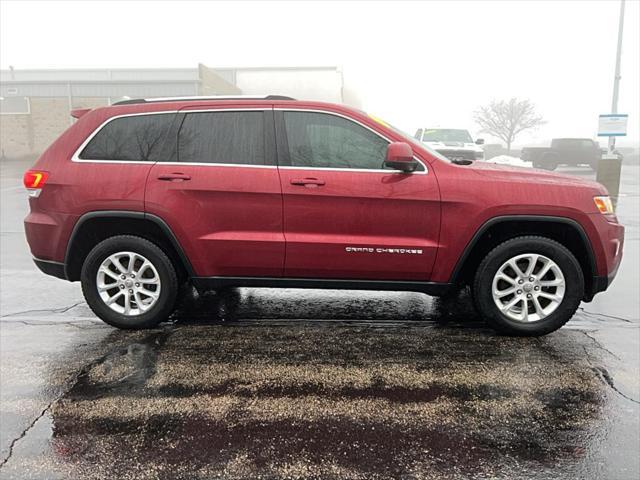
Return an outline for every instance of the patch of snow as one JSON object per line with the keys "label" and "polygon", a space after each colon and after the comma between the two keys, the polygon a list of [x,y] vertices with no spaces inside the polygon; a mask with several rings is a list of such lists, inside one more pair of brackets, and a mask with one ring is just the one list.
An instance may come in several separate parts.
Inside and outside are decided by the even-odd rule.
{"label": "patch of snow", "polygon": [[512,166],[532,168],[532,162],[526,162],[519,158],[506,155],[499,155],[485,161],[489,163],[503,164]]}

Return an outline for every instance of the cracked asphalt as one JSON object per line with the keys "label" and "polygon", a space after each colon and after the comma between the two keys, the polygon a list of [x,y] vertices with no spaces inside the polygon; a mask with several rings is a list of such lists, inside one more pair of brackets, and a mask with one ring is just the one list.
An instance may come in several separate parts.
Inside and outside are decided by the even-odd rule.
{"label": "cracked asphalt", "polygon": [[[580,309],[568,326],[546,337],[531,339],[498,337],[476,317],[467,294],[445,301],[414,293],[252,289],[231,289],[187,298],[170,323],[146,332],[122,332],[101,324],[84,304],[79,286],[44,276],[32,264],[21,225],[28,205],[20,181],[26,163],[2,163],[0,296],[0,477],[4,479],[155,479],[272,478],[541,479],[574,478],[633,479],[640,477],[640,305],[638,296],[640,227],[639,167],[625,165],[618,213],[627,228],[624,263],[611,289]],[[570,173],[592,175],[589,171],[574,169]]]}

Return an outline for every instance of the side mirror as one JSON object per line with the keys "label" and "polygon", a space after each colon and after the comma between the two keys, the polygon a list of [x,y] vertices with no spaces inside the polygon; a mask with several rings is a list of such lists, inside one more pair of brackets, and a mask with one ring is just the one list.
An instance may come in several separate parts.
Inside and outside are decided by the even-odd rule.
{"label": "side mirror", "polygon": [[475,142],[475,144],[479,145],[483,145],[485,143],[484,140],[485,139],[478,138]]}
{"label": "side mirror", "polygon": [[393,142],[388,145],[384,166],[405,172],[412,172],[417,168],[418,163],[413,156],[413,151],[410,145],[404,142]]}

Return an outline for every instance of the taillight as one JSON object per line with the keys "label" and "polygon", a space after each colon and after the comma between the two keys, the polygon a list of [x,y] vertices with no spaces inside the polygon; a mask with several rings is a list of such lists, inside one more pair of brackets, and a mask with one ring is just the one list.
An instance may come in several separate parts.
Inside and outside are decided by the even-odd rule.
{"label": "taillight", "polygon": [[35,170],[29,170],[24,174],[23,181],[24,185],[28,192],[30,197],[38,197],[48,178],[48,172]]}

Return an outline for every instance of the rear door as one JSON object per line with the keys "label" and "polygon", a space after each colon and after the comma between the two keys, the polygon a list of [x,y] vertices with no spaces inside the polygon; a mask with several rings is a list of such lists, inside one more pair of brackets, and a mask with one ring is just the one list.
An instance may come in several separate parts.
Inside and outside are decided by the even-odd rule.
{"label": "rear door", "polygon": [[282,198],[278,171],[276,165],[272,107],[234,107],[204,110],[189,108],[180,111],[178,123],[171,135],[175,142],[172,158],[154,165],[148,177],[145,199],[146,212],[161,217],[171,228],[191,262],[196,274],[203,277],[222,276],[282,276],[284,260],[284,243],[282,213]]}
{"label": "rear door", "polygon": [[393,280],[428,280],[436,254],[440,224],[439,190],[434,174],[422,163],[416,172],[409,174],[387,169],[383,165],[389,140],[369,126],[354,119],[331,112],[276,109],[276,121],[281,178],[284,204],[284,223],[286,243],[285,277]]}

